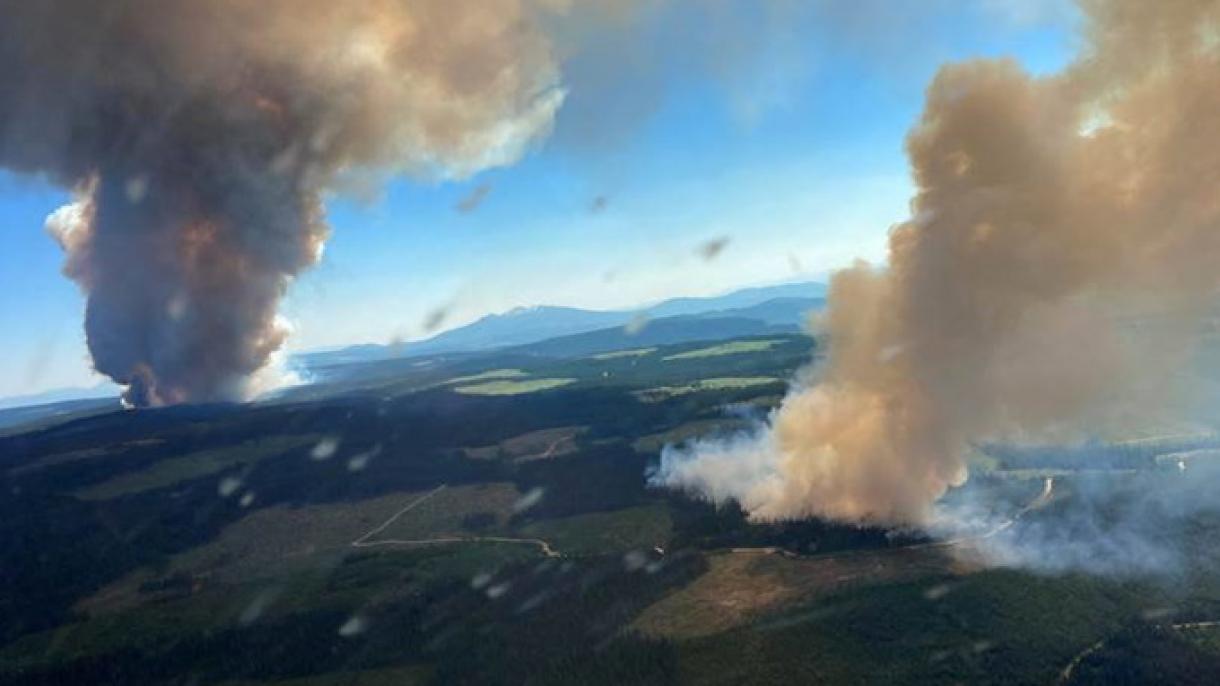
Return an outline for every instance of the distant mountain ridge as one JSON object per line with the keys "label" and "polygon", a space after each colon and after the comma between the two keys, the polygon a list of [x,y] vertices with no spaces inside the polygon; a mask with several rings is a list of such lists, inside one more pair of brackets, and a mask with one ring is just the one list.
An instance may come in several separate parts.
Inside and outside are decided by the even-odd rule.
{"label": "distant mountain ridge", "polygon": [[770,323],[757,319],[734,316],[681,315],[650,320],[642,329],[633,332],[622,326],[563,336],[508,349],[508,351],[551,357],[579,357],[632,348],[641,348],[697,341],[715,341],[764,335],[798,333],[801,327],[794,323]]}
{"label": "distant mountain ridge", "polygon": [[825,303],[825,298],[779,297],[750,306],[691,315],[702,318],[729,317],[752,319],[775,325],[790,325],[795,324],[801,327],[805,326],[810,312],[822,309]]}
{"label": "distant mountain ridge", "polygon": [[720,296],[692,297],[683,297],[666,300],[643,310],[649,318],[702,314],[747,308],[778,299],[824,299],[827,294],[827,286],[819,282],[800,282],[780,285],[748,288],[736,290]]}
{"label": "distant mountain ridge", "polygon": [[[533,306],[485,316],[470,324],[441,333],[424,341],[395,346],[370,343],[350,346],[338,350],[297,354],[292,361],[307,370],[390,359],[452,353],[475,353],[509,348],[531,355],[576,356],[632,347],[800,331],[809,311],[823,307],[827,288],[821,283],[809,282],[738,290],[720,296],[675,298],[636,310],[601,311],[559,306]],[[35,414],[55,414],[81,401],[80,408],[117,399],[121,388],[105,381],[92,388],[71,388],[0,399],[0,409],[8,420],[28,419]]]}
{"label": "distant mountain ridge", "polygon": [[4,410],[57,403],[68,401],[105,398],[117,400],[122,389],[108,380],[91,387],[81,387],[59,388],[36,393],[0,398],[0,410]]}
{"label": "distant mountain ridge", "polygon": [[[331,351],[299,354],[295,359],[307,368],[312,368],[401,357],[414,357],[440,353],[478,352],[500,348],[519,347],[559,338],[622,327],[634,322],[649,326],[671,318],[693,318],[734,320],[731,335],[749,335],[781,330],[798,330],[803,323],[804,312],[823,306],[827,288],[816,281],[736,290],[720,296],[674,298],[637,310],[614,310],[604,311],[558,306],[534,306],[485,316],[470,324],[444,332],[425,340],[397,346],[362,344]],[[693,340],[690,336],[699,334],[693,331],[684,336],[677,331],[681,324],[665,324],[669,339]],[[703,322],[695,325],[691,319],[684,328],[713,333],[716,326]],[[756,322],[754,326],[744,325],[745,320]]]}
{"label": "distant mountain ridge", "polygon": [[39,402],[21,406],[10,405],[0,408],[0,433],[17,426],[27,425],[37,421],[60,417],[76,416],[118,409],[121,405],[117,394],[107,397],[66,398],[62,396],[43,402]]}
{"label": "distant mountain ridge", "polygon": [[468,325],[444,332],[424,341],[405,344],[409,354],[416,355],[443,352],[473,351],[524,344],[555,337],[626,324],[635,315],[631,312],[586,310],[578,308],[545,305],[525,308],[517,308],[506,313],[487,315]]}

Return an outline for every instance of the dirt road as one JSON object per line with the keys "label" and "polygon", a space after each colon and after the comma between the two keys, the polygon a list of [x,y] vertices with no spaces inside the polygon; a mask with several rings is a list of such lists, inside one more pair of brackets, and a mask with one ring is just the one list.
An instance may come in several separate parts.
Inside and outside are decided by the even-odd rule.
{"label": "dirt road", "polygon": [[471,543],[484,542],[526,544],[538,547],[545,556],[555,558],[562,556],[548,542],[541,539],[488,536],[456,536],[406,540],[392,539],[368,540],[383,531],[405,514],[445,489],[448,485],[442,484],[435,489],[412,501],[381,524],[350,543],[352,547],[360,548],[401,545],[410,546],[419,546],[458,543]]}

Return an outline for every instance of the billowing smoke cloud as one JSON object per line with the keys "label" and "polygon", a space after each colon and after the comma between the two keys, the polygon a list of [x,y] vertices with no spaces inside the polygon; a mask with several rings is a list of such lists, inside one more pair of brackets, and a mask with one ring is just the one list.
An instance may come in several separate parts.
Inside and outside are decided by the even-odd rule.
{"label": "billowing smoke cloud", "polygon": [[277,305],[294,276],[318,261],[328,232],[321,200],[325,190],[362,185],[369,175],[400,172],[432,177],[456,177],[516,160],[533,141],[546,134],[564,96],[555,59],[539,23],[563,4],[541,0],[370,0],[362,3],[327,0],[110,0],[0,0],[0,167],[41,175],[76,191],[77,201],[52,215],[47,226],[68,253],[66,272],[87,293],[86,333],[95,368],[127,387],[126,400],[138,406],[247,396],[251,377],[283,343],[287,330],[276,319]]}
{"label": "billowing smoke cloud", "polygon": [[793,0],[389,0],[0,0],[0,167],[42,176],[76,191],[77,200],[48,219],[48,228],[69,254],[65,271],[87,292],[86,338],[96,369],[127,386],[126,400],[138,405],[248,397],[252,379],[288,335],[276,307],[294,277],[318,261],[328,232],[322,200],[328,190],[367,192],[383,176],[400,173],[429,178],[458,178],[514,161],[551,131],[560,106],[570,100],[567,139],[609,139],[639,123],[677,79],[711,78],[725,84],[734,104],[756,111],[768,100],[736,85],[758,84],[746,74],[784,61],[773,46],[793,44]]}
{"label": "billowing smoke cloud", "polygon": [[799,384],[757,434],[666,451],[654,481],[737,501],[759,519],[812,515],[882,524],[927,523],[937,498],[966,479],[969,446],[984,440],[1067,436],[1152,420],[1160,409],[1183,392],[1182,376],[1200,316],[1213,304],[1220,281],[1220,153],[1220,3],[1213,1],[1084,0],[1089,40],[1082,58],[1060,75],[1034,79],[1009,60],[975,61],[943,68],[928,89],[926,107],[907,144],[918,192],[911,203],[912,219],[891,229],[887,267],[860,265],[834,276],[824,327],[829,354],[811,382]]}

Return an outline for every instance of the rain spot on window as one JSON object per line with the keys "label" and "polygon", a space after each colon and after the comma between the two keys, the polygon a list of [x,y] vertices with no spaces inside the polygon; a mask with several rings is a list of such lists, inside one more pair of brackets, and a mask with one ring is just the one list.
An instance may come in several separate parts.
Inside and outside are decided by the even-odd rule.
{"label": "rain spot on window", "polygon": [[329,459],[334,456],[337,451],[340,444],[339,438],[335,437],[326,437],[321,440],[315,445],[310,454],[311,459],[315,461],[324,461]]}
{"label": "rain spot on window", "polygon": [[521,513],[526,511],[538,504],[544,496],[545,490],[541,487],[535,487],[522,496],[514,503],[513,508],[514,513]]}
{"label": "rain spot on window", "polygon": [[356,636],[366,631],[368,623],[366,619],[358,615],[352,615],[338,630],[338,634],[343,637],[348,638]]}
{"label": "rain spot on window", "polygon": [[242,479],[235,476],[228,476],[221,479],[218,485],[218,492],[221,497],[227,498],[234,494],[242,485]]}

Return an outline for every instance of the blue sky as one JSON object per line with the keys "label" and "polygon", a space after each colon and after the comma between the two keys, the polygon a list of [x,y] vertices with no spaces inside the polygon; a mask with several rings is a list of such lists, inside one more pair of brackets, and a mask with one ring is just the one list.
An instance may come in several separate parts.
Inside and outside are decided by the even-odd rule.
{"label": "blue sky", "polygon": [[[576,77],[551,136],[515,165],[454,182],[393,180],[374,198],[331,197],[328,208],[334,232],[321,264],[297,281],[281,310],[296,327],[290,350],[421,337],[427,313],[444,307],[447,327],[514,306],[546,303],[600,308],[629,306],[673,296],[715,293],[741,286],[819,277],[857,257],[881,260],[888,226],[904,219],[911,190],[903,148],[904,135],[921,110],[923,89],[940,63],[980,56],[1012,56],[1034,72],[1052,72],[1071,58],[1077,42],[1070,14],[1051,1],[987,0],[963,3],[928,0],[929,13],[903,11],[876,31],[845,30],[822,15],[787,29],[793,40],[781,50],[767,50],[727,81],[704,74],[658,76],[656,97],[598,135],[598,119]],[[62,254],[41,228],[46,215],[67,200],[67,193],[38,181],[0,173],[0,226],[8,239],[0,256],[0,397],[99,382],[89,369],[81,325],[83,300],[75,285],[61,276]],[[701,242],[727,236],[728,247],[710,263],[696,254]],[[482,184],[491,190],[472,212],[457,212],[455,205]],[[865,0],[860,4],[892,9],[908,3]],[[590,207],[599,196],[606,201],[599,212]]]}

